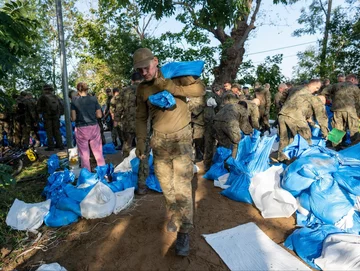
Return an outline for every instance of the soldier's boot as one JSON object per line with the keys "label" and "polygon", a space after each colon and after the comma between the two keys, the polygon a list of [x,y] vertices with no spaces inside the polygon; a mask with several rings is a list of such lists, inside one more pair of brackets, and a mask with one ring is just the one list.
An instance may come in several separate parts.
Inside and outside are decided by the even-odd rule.
{"label": "soldier's boot", "polygon": [[203,154],[198,146],[197,148],[196,146],[195,151],[195,163],[202,161],[203,161]]}
{"label": "soldier's boot", "polygon": [[175,252],[177,256],[181,256],[185,257],[189,255],[190,246],[190,242],[189,233],[184,233],[178,232],[176,242]]}

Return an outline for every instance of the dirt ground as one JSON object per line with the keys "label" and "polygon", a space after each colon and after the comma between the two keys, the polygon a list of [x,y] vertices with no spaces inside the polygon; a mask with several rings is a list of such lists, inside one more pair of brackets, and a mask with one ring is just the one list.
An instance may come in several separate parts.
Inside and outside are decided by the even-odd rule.
{"label": "dirt ground", "polygon": [[[57,262],[68,270],[84,270],[88,271],[107,270],[229,270],[216,253],[206,242],[202,234],[213,233],[240,225],[249,222],[254,222],[275,242],[281,245],[285,239],[295,228],[295,221],[293,217],[286,219],[264,219],[256,208],[248,204],[233,201],[219,194],[221,188],[215,188],[212,181],[204,180],[200,171],[193,179],[195,212],[194,217],[194,228],[191,234],[191,254],[186,259],[174,256],[174,242],[177,234],[167,232],[165,219],[166,213],[163,195],[152,191],[146,196],[136,196],[133,206],[117,215],[112,215],[102,219],[88,220],[82,219],[77,223],[60,230],[70,231],[59,244],[45,252],[38,250],[24,263],[19,265],[14,264],[10,267],[19,270],[35,270],[42,263],[48,263]],[[120,155],[115,155],[106,155],[107,162],[111,161],[116,165]],[[202,163],[198,164],[202,171]]]}

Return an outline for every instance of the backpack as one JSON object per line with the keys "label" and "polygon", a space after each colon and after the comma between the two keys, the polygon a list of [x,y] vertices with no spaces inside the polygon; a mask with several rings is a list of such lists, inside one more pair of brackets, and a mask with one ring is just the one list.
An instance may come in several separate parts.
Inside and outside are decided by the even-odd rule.
{"label": "backpack", "polygon": [[52,94],[47,94],[46,96],[45,94],[46,102],[46,115],[51,116],[59,116],[60,112],[60,106],[59,99],[56,95]]}

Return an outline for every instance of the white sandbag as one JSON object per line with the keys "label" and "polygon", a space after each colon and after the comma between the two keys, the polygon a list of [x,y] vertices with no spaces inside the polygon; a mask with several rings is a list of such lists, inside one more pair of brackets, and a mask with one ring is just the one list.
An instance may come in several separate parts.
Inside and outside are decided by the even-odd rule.
{"label": "white sandbag", "polygon": [[360,235],[344,234],[332,234],[327,237],[323,243],[323,247],[321,256],[315,260],[315,264],[319,266],[323,270],[360,270]]}
{"label": "white sandbag", "polygon": [[221,176],[216,180],[214,180],[214,185],[215,187],[219,187],[223,189],[226,189],[230,187],[230,185],[225,185],[225,184],[227,181],[230,175],[230,173],[227,173]]}
{"label": "white sandbag", "polygon": [[83,217],[89,219],[102,218],[108,216],[113,212],[115,207],[116,199],[114,192],[106,185],[99,181],[96,184],[80,204],[81,213]]}
{"label": "white sandbag", "polygon": [[113,213],[116,214],[125,209],[131,204],[134,198],[134,193],[135,189],[136,188],[132,187],[115,193],[116,199],[116,201]]}
{"label": "white sandbag", "polygon": [[297,204],[296,200],[289,192],[285,190],[280,187],[280,175],[283,171],[283,166],[274,166],[263,172],[256,174],[251,180],[249,191],[254,203],[261,213],[264,218],[290,217],[297,209]]}
{"label": "white sandbag", "polygon": [[223,260],[230,270],[305,270],[311,270],[302,262],[273,241],[259,228],[253,222],[245,224],[213,234],[204,234],[205,239],[221,258]]}
{"label": "white sandbag", "polygon": [[42,224],[45,216],[49,213],[51,201],[50,199],[43,202],[37,203],[26,203],[20,200],[16,199],[15,200],[8,213],[6,220],[6,224],[12,228],[18,230],[23,230],[36,231]]}
{"label": "white sandbag", "polygon": [[61,266],[57,263],[52,263],[50,264],[43,264],[37,269],[35,270],[38,271],[68,271],[63,267]]}
{"label": "white sandbag", "polygon": [[129,156],[124,159],[119,165],[115,167],[114,172],[114,173],[121,172],[127,172],[132,170],[131,163],[130,163],[132,159],[136,158],[135,150],[136,150],[135,148],[131,150]]}

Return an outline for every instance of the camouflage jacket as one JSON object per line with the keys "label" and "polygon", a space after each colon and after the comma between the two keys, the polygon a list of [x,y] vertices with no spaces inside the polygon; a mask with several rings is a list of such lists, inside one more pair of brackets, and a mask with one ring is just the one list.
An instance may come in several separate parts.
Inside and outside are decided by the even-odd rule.
{"label": "camouflage jacket", "polygon": [[204,110],[206,105],[205,102],[205,96],[200,96],[202,97],[193,97],[189,98],[188,104],[189,110],[191,113],[191,122],[202,126],[205,124],[204,121]]}
{"label": "camouflage jacket", "polygon": [[[213,121],[215,114],[219,111],[221,103],[221,97],[216,94],[212,92],[206,91],[205,98],[204,118],[205,124],[207,123],[211,123]],[[207,106],[207,102],[210,98],[214,98],[217,104],[217,105],[214,109],[214,107]]]}
{"label": "camouflage jacket", "polygon": [[285,102],[288,95],[288,93],[286,90],[282,92],[277,92],[275,95],[274,99],[274,103],[276,110],[277,115],[280,111]]}
{"label": "camouflage jacket", "polygon": [[332,104],[331,111],[338,111],[355,112],[356,109],[358,115],[360,115],[360,91],[358,87],[349,82],[344,82],[340,83],[337,83],[324,88],[321,94],[326,96],[326,98],[332,100]]}
{"label": "camouflage jacket", "polygon": [[223,93],[221,97],[221,107],[222,107],[227,104],[234,104],[239,102],[239,98],[231,91],[227,91]]}
{"label": "camouflage jacket", "polygon": [[325,109],[325,107],[321,101],[318,97],[314,96],[307,90],[307,94],[306,92],[302,94],[297,94],[294,98],[287,100],[278,115],[283,115],[293,119],[295,121],[304,126],[308,125],[308,119],[315,117],[315,118],[319,124],[321,131],[324,136],[327,136],[328,132],[328,118]]}
{"label": "camouflage jacket", "polygon": [[260,105],[259,107],[261,112],[262,110],[264,115],[268,115],[270,114],[271,98],[271,94],[269,90],[262,88],[260,88],[255,91],[256,99],[257,97],[260,101]]}
{"label": "camouflage jacket", "polygon": [[111,100],[110,105],[110,110],[113,115],[114,113],[114,121],[118,122],[122,130],[122,131],[126,132],[135,133],[136,106],[136,95],[137,83],[124,89],[121,94],[116,96]]}
{"label": "camouflage jacket", "polygon": [[260,129],[259,124],[259,119],[260,115],[259,114],[259,110],[258,106],[254,103],[250,101],[246,101],[248,107],[249,121],[253,128],[258,130]]}
{"label": "camouflage jacket", "polygon": [[249,134],[252,133],[252,127],[249,122],[249,117],[247,109],[243,106],[239,104],[227,104],[214,116],[214,121],[224,122],[224,125],[226,125],[231,129],[235,129],[232,131],[239,131],[240,133],[240,128],[245,134]]}

